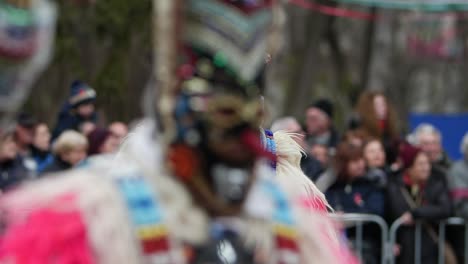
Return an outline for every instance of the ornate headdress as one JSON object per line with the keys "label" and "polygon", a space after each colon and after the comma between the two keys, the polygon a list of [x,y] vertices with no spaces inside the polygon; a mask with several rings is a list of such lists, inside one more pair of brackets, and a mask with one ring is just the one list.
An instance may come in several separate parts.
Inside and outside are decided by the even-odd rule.
{"label": "ornate headdress", "polygon": [[212,213],[229,212],[232,205],[238,206],[244,199],[252,178],[250,175],[258,155],[269,155],[261,145],[258,129],[263,118],[263,111],[260,98],[260,92],[263,85],[263,72],[272,32],[274,1],[270,0],[187,0],[182,4],[178,1],[157,1],[156,10],[156,74],[159,93],[158,109],[160,125],[169,142],[169,160],[171,169],[201,201]]}

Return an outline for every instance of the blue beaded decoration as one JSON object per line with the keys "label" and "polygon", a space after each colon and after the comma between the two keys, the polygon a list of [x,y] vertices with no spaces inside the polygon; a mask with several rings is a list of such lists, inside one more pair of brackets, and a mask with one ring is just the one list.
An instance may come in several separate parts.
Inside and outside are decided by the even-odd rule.
{"label": "blue beaded decoration", "polygon": [[[273,154],[275,155],[277,154],[276,143],[273,136],[273,132],[269,130],[264,130],[266,138],[266,146],[265,146],[267,150],[268,151]],[[270,165],[273,169],[276,169],[276,165],[277,165],[276,161],[272,161],[271,160]]]}

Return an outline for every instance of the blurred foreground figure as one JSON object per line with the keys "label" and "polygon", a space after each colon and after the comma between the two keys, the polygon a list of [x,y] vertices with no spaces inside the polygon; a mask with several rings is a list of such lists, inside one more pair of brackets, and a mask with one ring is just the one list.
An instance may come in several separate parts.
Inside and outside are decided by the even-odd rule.
{"label": "blurred foreground figure", "polygon": [[171,0],[156,0],[155,5],[157,28],[157,81],[159,89],[156,120],[146,121],[125,143],[110,167],[94,164],[33,183],[26,184],[2,197],[0,204],[4,229],[0,246],[0,262],[17,263],[97,263],[343,263],[354,262],[338,241],[333,225],[327,215],[297,201],[290,188],[285,194],[276,182],[278,176],[271,166],[276,159],[275,151],[268,152],[262,144],[259,126],[264,114],[259,99],[260,78],[272,28],[274,6],[272,1],[250,1],[191,0],[182,2]]}

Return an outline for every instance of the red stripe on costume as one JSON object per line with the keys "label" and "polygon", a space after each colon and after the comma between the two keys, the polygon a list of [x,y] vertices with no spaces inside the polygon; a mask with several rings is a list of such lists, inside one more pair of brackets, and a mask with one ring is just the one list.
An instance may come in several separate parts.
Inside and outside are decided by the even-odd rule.
{"label": "red stripe on costume", "polygon": [[166,236],[162,238],[152,239],[147,240],[143,240],[142,243],[144,253],[147,254],[158,252],[165,252],[169,251],[169,242]]}
{"label": "red stripe on costume", "polygon": [[279,250],[284,249],[289,249],[293,251],[297,251],[298,250],[298,246],[295,240],[290,239],[283,236],[276,235],[276,241],[277,247]]}
{"label": "red stripe on costume", "polygon": [[359,19],[368,20],[376,20],[377,18],[375,15],[358,11],[349,10],[347,9],[328,6],[319,4],[305,0],[289,0],[289,3],[309,10],[316,11],[323,14],[331,16],[343,17]]}

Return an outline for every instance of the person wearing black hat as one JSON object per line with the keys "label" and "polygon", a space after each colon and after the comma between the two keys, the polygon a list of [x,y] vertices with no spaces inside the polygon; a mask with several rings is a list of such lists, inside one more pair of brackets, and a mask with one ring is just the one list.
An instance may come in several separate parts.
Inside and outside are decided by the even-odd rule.
{"label": "person wearing black hat", "polygon": [[335,148],[338,142],[339,137],[336,131],[333,126],[332,120],[334,111],[333,104],[327,99],[319,99],[314,103],[309,106],[306,110],[306,125],[307,141],[310,146],[317,144],[328,146],[330,148]]}
{"label": "person wearing black hat", "polygon": [[52,136],[52,140],[54,140],[65,130],[70,130],[80,131],[81,125],[91,123],[95,124],[97,118],[95,110],[95,106],[96,94],[95,90],[85,83],[77,80],[72,83],[71,86],[70,95],[59,114],[57,123]]}
{"label": "person wearing black hat", "polygon": [[37,124],[37,120],[32,116],[26,113],[20,113],[17,117],[14,138],[17,145],[18,150],[19,154],[25,157],[30,156],[32,141],[33,143],[34,131]]}

